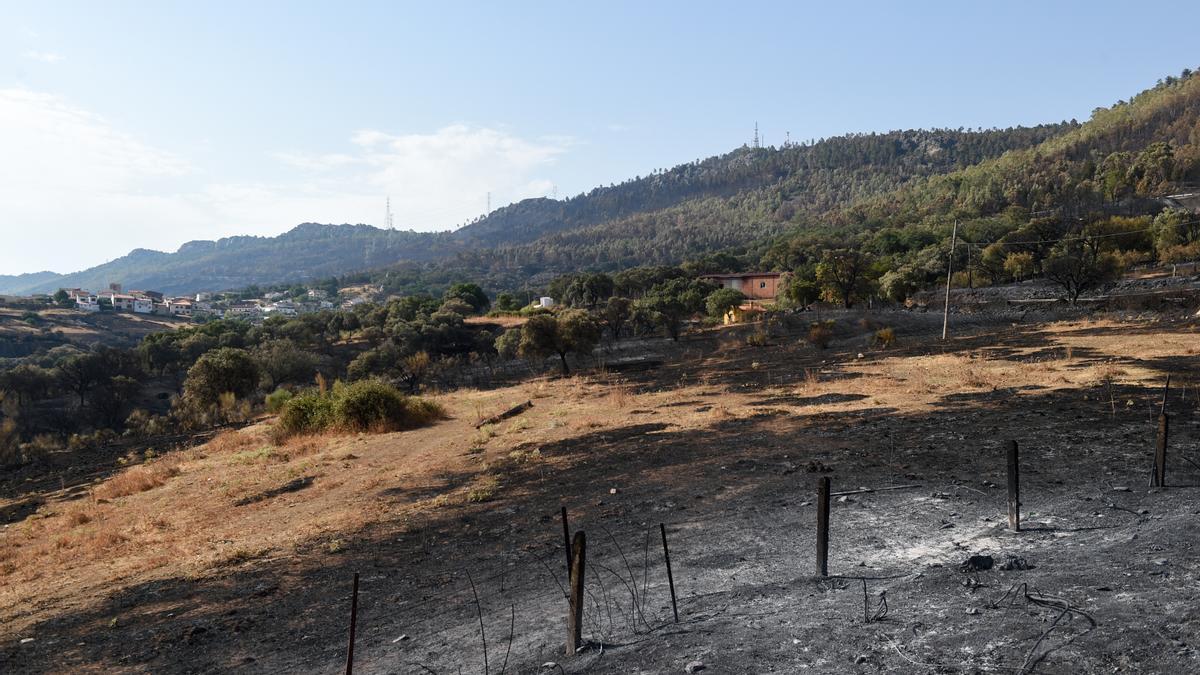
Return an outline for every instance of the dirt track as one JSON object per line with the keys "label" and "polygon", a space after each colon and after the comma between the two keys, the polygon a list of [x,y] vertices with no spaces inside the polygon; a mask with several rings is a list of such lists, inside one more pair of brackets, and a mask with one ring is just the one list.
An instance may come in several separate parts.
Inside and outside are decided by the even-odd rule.
{"label": "dirt track", "polygon": [[[781,339],[762,349],[696,344],[693,357],[623,384],[548,383],[523,421],[482,442],[485,449],[368,490],[359,530],[339,533],[337,551],[325,536],[197,575],[150,574],[105,582],[93,602],[6,605],[4,618],[23,627],[0,641],[5,671],[337,672],[343,659],[351,573],[362,572],[356,672],[484,672],[484,652],[468,572],[480,596],[490,671],[534,672],[551,660],[568,672],[679,672],[696,659],[710,672],[1184,672],[1197,669],[1199,562],[1194,551],[1200,469],[1173,453],[1167,490],[1146,488],[1162,375],[1175,373],[1171,448],[1197,461],[1197,335],[1192,324],[1078,324],[998,327],[956,340],[944,352],[918,334],[901,332],[900,348],[857,356],[858,342],[824,353]],[[589,565],[585,635],[594,646],[569,659],[562,655],[565,612],[560,504],[588,535]],[[916,488],[850,495],[832,505],[831,580],[813,577],[814,485],[821,475],[831,476],[835,491],[909,484]],[[388,470],[369,461],[402,461],[416,436],[393,435],[357,445],[337,481],[362,481]],[[1005,531],[1004,440],[1021,442],[1025,532]],[[682,621],[673,625],[656,535],[658,522],[668,524]],[[965,573],[958,566],[974,553],[1021,560],[1032,569]],[[306,504],[302,490],[246,508],[265,511]],[[863,577],[872,615],[886,590],[887,616],[864,622]],[[471,445],[462,415],[439,432]],[[459,498],[483,487],[480,503]]]}

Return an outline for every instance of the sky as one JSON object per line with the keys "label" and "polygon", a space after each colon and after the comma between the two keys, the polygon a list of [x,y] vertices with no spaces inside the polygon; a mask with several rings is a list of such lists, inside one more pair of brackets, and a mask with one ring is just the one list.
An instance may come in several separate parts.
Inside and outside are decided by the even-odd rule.
{"label": "sky", "polygon": [[1088,118],[1095,107],[1110,105],[1200,62],[1193,40],[1200,3],[1190,2],[704,2],[240,2],[73,2],[0,0],[0,274],[84,269],[140,248],[173,251],[187,241],[237,235],[276,235],[304,222],[384,224],[388,197],[397,229],[446,230],[494,209],[529,196],[564,197],[736,148],[752,139],[756,122],[766,144],[903,128],[996,127]]}

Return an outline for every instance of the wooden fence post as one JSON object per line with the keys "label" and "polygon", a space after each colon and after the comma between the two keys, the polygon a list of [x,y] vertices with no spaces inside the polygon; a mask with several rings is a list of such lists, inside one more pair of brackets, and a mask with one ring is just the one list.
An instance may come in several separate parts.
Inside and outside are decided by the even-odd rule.
{"label": "wooden fence post", "polygon": [[827,476],[819,478],[817,496],[817,525],[816,548],[816,568],[818,576],[828,576],[829,519],[830,511],[830,478]]}
{"label": "wooden fence post", "polygon": [[660,530],[664,552],[664,557],[666,566],[675,624],[679,622],[675,589],[673,581],[673,574],[670,559],[666,532],[664,523],[660,523]]}
{"label": "wooden fence post", "polygon": [[1169,416],[1164,412],[1159,415],[1158,420],[1158,427],[1152,486],[1159,487],[1166,487],[1165,481],[1166,465],[1166,455],[1168,439],[1169,425]]}
{"label": "wooden fence post", "polygon": [[354,648],[356,627],[357,601],[359,581],[359,575],[356,571],[353,576],[353,582],[349,636],[345,675],[352,675],[353,670]]}
{"label": "wooden fence post", "polygon": [[573,656],[582,644],[582,627],[584,600],[584,582],[586,547],[586,540],[584,531],[579,531],[574,534],[573,555],[570,576],[570,589],[568,623],[568,632],[566,644],[566,655]]}
{"label": "wooden fence post", "polygon": [[1007,470],[1008,514],[1009,528],[1013,531],[1020,531],[1020,521],[1019,456],[1018,443],[1014,440],[1010,440],[1007,449]]}

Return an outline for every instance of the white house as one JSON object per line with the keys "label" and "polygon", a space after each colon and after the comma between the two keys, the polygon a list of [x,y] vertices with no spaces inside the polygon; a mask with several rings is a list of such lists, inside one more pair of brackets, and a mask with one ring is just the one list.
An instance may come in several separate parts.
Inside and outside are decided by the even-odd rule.
{"label": "white house", "polygon": [[135,295],[132,305],[132,311],[136,313],[149,314],[153,312],[154,306],[153,300],[147,297],[136,297]]}
{"label": "white house", "polygon": [[90,295],[77,295],[75,298],[77,308],[89,312],[99,312],[100,310],[99,300],[98,296],[89,294]]}
{"label": "white house", "polygon": [[544,296],[539,298],[538,306],[545,308],[551,308],[555,306],[555,302],[553,298],[548,296]]}

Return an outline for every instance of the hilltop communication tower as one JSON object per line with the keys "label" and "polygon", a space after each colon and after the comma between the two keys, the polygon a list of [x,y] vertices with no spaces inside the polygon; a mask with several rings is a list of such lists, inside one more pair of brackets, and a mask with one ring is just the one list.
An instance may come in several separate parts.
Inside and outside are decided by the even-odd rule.
{"label": "hilltop communication tower", "polygon": [[759,130],[757,122],[755,122],[755,125],[753,141],[753,148],[760,148],[760,141]]}
{"label": "hilltop communication tower", "polygon": [[395,230],[393,215],[390,208],[390,196],[387,196],[384,226],[386,230]]}

